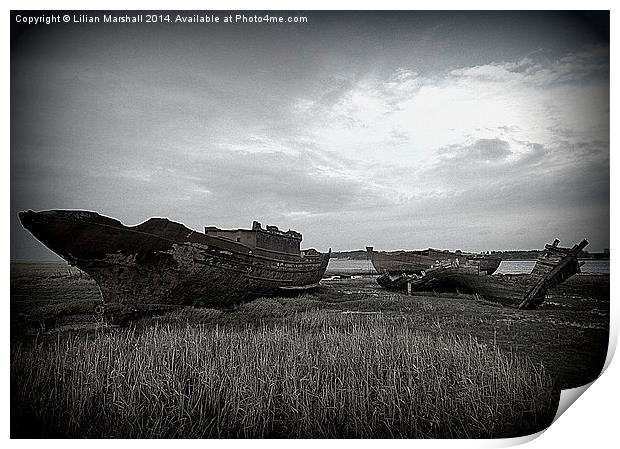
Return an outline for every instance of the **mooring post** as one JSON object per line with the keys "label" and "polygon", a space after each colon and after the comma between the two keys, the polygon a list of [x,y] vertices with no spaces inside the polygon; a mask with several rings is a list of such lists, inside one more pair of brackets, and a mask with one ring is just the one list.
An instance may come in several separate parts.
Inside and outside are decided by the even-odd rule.
{"label": "mooring post", "polygon": [[407,294],[410,295],[411,295],[412,288],[411,283],[409,280],[407,283]]}

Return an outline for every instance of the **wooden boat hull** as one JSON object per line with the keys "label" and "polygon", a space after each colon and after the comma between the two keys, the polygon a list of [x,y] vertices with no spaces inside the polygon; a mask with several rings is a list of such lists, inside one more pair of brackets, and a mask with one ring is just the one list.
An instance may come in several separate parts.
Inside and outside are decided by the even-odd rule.
{"label": "wooden boat hull", "polygon": [[526,309],[538,308],[544,301],[547,291],[580,271],[577,255],[589,243],[585,240],[571,249],[557,248],[557,239],[554,245],[546,245],[546,251],[536,264],[531,274],[513,275],[488,275],[480,270],[478,266],[474,265],[459,266],[455,264],[433,268],[420,275],[392,275],[386,274],[379,277],[377,281],[382,287],[394,290],[448,292],[478,294],[489,300],[498,302],[510,306]]}
{"label": "wooden boat hull", "polygon": [[431,249],[418,251],[406,251],[380,252],[374,251],[372,247],[367,247],[367,253],[376,271],[381,274],[389,273],[392,274],[416,274],[428,269],[438,262],[452,261],[461,258],[464,263],[465,259],[459,254],[446,251],[435,250]]}
{"label": "wooden boat hull", "polygon": [[451,293],[478,294],[489,300],[493,300],[508,306],[518,306],[523,299],[523,295],[529,286],[534,284],[531,275],[503,275],[493,276],[467,272],[458,268],[450,268],[441,271],[437,276],[422,277],[418,282],[408,277],[399,276],[391,279],[384,277],[378,279],[379,284],[386,288],[396,290],[408,290],[407,282],[411,284],[410,290],[416,292],[431,291],[441,293]]}
{"label": "wooden boat hull", "polygon": [[300,256],[283,255],[271,256],[260,255],[240,243],[202,234],[166,219],[155,218],[133,227],[126,227],[118,221],[89,211],[52,211],[36,212],[28,211],[20,214],[21,223],[38,239],[68,262],[89,274],[99,286],[105,303],[219,306],[227,306],[263,296],[275,296],[316,287],[324,273],[329,259],[329,254],[311,253]]}

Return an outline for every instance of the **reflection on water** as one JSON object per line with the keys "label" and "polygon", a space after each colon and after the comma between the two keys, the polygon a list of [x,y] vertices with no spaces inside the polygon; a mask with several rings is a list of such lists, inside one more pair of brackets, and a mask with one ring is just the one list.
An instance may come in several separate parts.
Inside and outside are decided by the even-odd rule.
{"label": "reflection on water", "polygon": [[581,268],[582,274],[610,274],[610,260],[587,260]]}
{"label": "reflection on water", "polygon": [[530,274],[536,262],[535,260],[511,260],[509,261],[502,261],[497,269],[493,274]]}
{"label": "reflection on water", "polygon": [[[509,261],[502,261],[494,274],[527,274],[531,272],[536,262],[535,260],[511,260]],[[582,260],[583,264],[581,267],[582,274],[597,275],[601,275],[610,274],[610,260]]]}
{"label": "reflection on water", "polygon": [[[361,274],[375,273],[370,261],[366,260],[330,259],[328,266],[328,270],[336,271],[341,270],[348,272],[358,272]],[[535,260],[510,260],[508,261],[502,261],[495,274],[526,274],[531,272],[536,262]],[[582,274],[610,274],[610,260],[584,260],[581,268]]]}
{"label": "reflection on water", "polygon": [[363,260],[337,259],[333,258],[329,260],[329,261],[327,270],[338,271],[363,274],[376,273],[372,264],[369,260]]}

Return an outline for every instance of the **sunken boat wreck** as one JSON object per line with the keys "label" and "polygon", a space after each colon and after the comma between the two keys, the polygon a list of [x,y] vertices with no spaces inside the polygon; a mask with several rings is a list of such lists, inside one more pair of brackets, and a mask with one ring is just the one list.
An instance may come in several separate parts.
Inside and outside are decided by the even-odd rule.
{"label": "sunken boat wreck", "polygon": [[28,211],[18,214],[23,226],[45,245],[69,263],[90,275],[99,286],[105,304],[126,304],[136,306],[168,305],[172,306],[187,305],[224,307],[264,296],[274,296],[316,288],[326,269],[331,251],[325,254],[312,249],[300,250],[301,234],[291,230],[284,232],[273,226],[262,227],[256,220],[251,229],[225,230],[210,226],[203,233],[192,230],[179,223],[163,218],[152,218],[137,226],[125,226],[120,221],[90,211],[68,210],[50,210],[38,212]]}
{"label": "sunken boat wreck", "polygon": [[521,309],[535,309],[543,303],[548,290],[580,272],[580,263],[577,258],[579,254],[588,244],[586,239],[570,248],[558,247],[560,241],[556,239],[553,244],[547,245],[529,274],[503,275],[499,274],[489,275],[474,263],[461,264],[458,259],[438,264],[419,274],[405,274],[395,275],[387,273],[380,276],[377,281],[381,286],[390,289],[412,292],[421,292],[425,291],[479,294],[485,299]]}
{"label": "sunken boat wreck", "polygon": [[393,251],[389,252],[381,251],[374,251],[373,246],[367,246],[366,249],[368,258],[370,259],[376,271],[381,274],[401,275],[402,274],[421,274],[421,272],[439,264],[454,263],[476,265],[480,271],[491,275],[498,267],[501,262],[501,258],[497,256],[465,253],[459,250],[452,252],[448,250],[440,250],[429,248],[425,250],[403,251]]}

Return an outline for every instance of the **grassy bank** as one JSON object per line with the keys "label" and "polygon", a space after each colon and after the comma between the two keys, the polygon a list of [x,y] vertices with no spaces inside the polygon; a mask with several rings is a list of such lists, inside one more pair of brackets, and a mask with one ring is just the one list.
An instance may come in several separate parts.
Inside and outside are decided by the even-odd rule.
{"label": "grassy bank", "polygon": [[[80,332],[25,346],[17,342],[12,348],[11,378],[13,404],[16,408],[14,433],[40,431],[40,436],[115,437],[484,437],[520,435],[540,430],[552,420],[556,405],[550,377],[527,359],[468,338],[445,336],[438,338],[415,330],[414,321],[405,318],[387,319],[380,315],[363,315],[315,311],[299,313],[280,321],[239,326],[224,325],[153,324],[142,328],[116,329]],[[20,430],[19,423],[28,423]]]}

